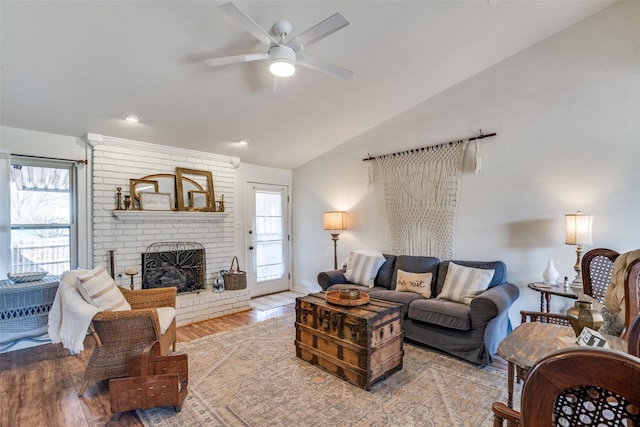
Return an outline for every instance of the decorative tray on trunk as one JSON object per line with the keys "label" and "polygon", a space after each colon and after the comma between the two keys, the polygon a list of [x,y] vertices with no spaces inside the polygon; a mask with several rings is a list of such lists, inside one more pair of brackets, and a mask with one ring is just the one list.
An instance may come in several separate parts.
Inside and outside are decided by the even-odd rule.
{"label": "decorative tray on trunk", "polygon": [[359,299],[352,299],[340,298],[340,290],[331,290],[326,292],[325,299],[330,303],[346,306],[357,306],[366,304],[370,302],[370,296],[364,292],[359,292]]}

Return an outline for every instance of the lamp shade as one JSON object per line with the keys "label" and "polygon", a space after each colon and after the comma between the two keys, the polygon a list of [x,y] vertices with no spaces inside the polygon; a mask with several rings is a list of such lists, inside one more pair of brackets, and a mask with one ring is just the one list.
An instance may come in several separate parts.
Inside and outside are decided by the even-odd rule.
{"label": "lamp shade", "polygon": [[329,212],[325,212],[323,215],[323,222],[325,230],[346,230],[346,212],[342,211],[333,211]]}
{"label": "lamp shade", "polygon": [[565,215],[566,219],[566,239],[565,244],[572,245],[592,245],[592,215],[585,215],[578,211],[577,213]]}

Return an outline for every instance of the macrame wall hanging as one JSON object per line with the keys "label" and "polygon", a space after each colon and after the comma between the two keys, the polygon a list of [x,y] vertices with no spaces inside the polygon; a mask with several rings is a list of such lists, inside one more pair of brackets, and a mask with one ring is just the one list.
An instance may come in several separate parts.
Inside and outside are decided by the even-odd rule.
{"label": "macrame wall hanging", "polygon": [[443,259],[452,259],[454,254],[455,218],[464,153],[469,140],[459,141],[407,152],[376,157],[383,180],[388,223],[388,249],[390,253],[410,255],[433,256]]}

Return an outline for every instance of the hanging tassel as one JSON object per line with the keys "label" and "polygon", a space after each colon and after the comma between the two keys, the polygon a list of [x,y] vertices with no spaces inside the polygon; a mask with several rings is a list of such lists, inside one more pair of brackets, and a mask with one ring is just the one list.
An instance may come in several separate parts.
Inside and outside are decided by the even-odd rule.
{"label": "hanging tassel", "polygon": [[474,161],[475,173],[476,175],[480,173],[481,169],[480,145],[480,144],[478,139],[476,139],[475,144],[475,154]]}
{"label": "hanging tassel", "polygon": [[373,161],[371,160],[366,163],[368,163],[367,167],[368,179],[368,186],[371,186],[373,183]]}

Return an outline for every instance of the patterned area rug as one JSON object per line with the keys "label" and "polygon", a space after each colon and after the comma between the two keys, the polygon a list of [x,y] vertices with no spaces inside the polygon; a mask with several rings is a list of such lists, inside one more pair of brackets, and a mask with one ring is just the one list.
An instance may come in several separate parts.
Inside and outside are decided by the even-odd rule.
{"label": "patterned area rug", "polygon": [[424,348],[405,343],[404,369],[375,384],[369,393],[295,357],[295,340],[294,318],[292,314],[243,328],[206,337],[196,341],[179,345],[178,350],[189,354],[189,392],[181,412],[176,413],[172,407],[159,408],[138,412],[145,426],[162,427],[177,426],[373,426],[492,426],[491,404],[495,401],[506,401],[506,373],[490,367],[478,368],[470,364]]}

